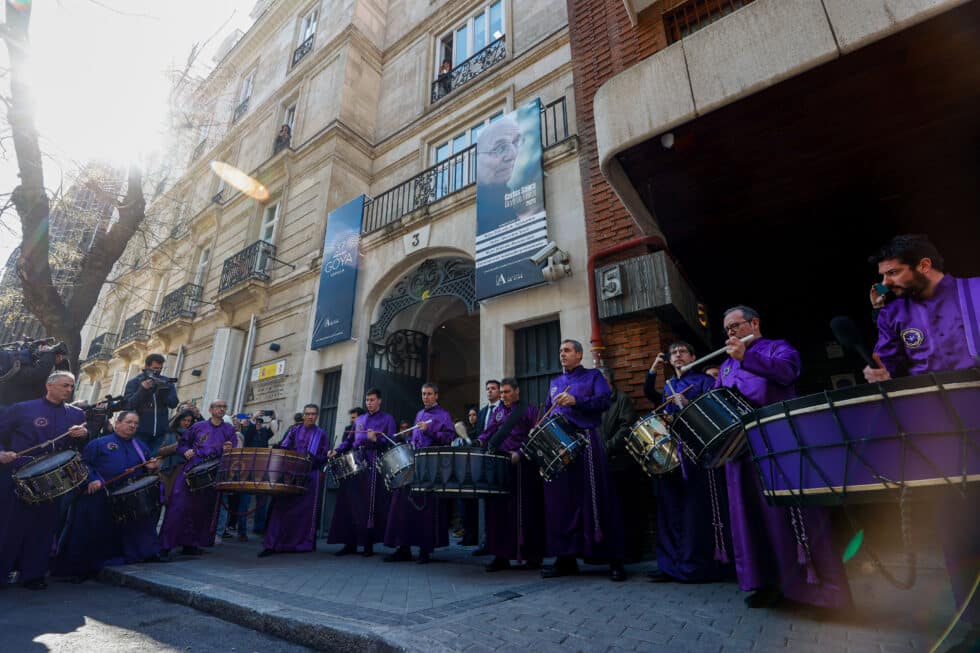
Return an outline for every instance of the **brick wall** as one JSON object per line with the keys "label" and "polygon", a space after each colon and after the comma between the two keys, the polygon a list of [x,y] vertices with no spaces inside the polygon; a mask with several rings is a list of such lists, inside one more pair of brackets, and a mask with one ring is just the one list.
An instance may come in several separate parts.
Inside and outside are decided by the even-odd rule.
{"label": "brick wall", "polygon": [[[576,114],[580,147],[580,169],[590,254],[642,235],[625,208],[599,171],[593,110],[593,99],[597,90],[605,81],[665,47],[667,43],[661,17],[662,11],[659,2],[642,13],[636,26],[632,26],[622,0],[567,0],[568,7],[575,86]],[[642,393],[644,375],[657,352],[663,351],[672,337],[668,325],[651,316],[641,316],[603,324],[601,334],[606,348],[602,355],[606,365],[613,369],[617,386],[633,398],[638,409],[650,408]],[[596,265],[644,253],[646,248],[637,249],[597,261]]]}

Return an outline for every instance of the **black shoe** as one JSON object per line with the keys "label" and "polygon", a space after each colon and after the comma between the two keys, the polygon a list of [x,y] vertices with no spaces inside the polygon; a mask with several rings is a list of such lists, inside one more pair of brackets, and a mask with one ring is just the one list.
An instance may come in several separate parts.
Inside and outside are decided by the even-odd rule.
{"label": "black shoe", "polygon": [[542,560],[529,560],[518,568],[524,570],[539,570],[542,565]]}
{"label": "black shoe", "polygon": [[420,551],[419,557],[416,564],[428,564],[433,561],[429,553],[424,551]]}
{"label": "black shoe", "polygon": [[413,559],[410,549],[406,548],[399,548],[394,552],[383,557],[383,562],[399,562],[412,561]]}
{"label": "black shoe", "polygon": [[145,563],[164,563],[171,562],[170,556],[160,553],[161,554],[152,555],[148,557],[141,562]]}
{"label": "black shoe", "polygon": [[365,546],[361,555],[364,557],[372,557],[374,554],[373,547],[372,545],[369,545]]}
{"label": "black shoe", "polygon": [[23,582],[22,585],[23,588],[31,590],[44,590],[48,588],[47,584],[43,578],[39,578],[28,581]]}
{"label": "black shoe", "polygon": [[579,575],[579,569],[577,563],[574,559],[570,560],[563,560],[559,558],[554,565],[542,567],[540,573],[542,578],[552,578],[564,576]]}
{"label": "black shoe", "polygon": [[235,535],[227,530],[225,530],[221,535],[221,539],[224,540],[228,540],[232,539],[236,536]]}
{"label": "black shoe", "polygon": [[473,551],[471,555],[479,557],[491,555],[489,551],[484,546],[480,546],[480,547]]}
{"label": "black shoe", "polygon": [[262,558],[271,556],[275,554],[276,552],[270,549],[266,548],[257,554],[257,557]]}
{"label": "black shoe", "polygon": [[672,578],[663,572],[658,569],[654,569],[647,572],[647,577],[650,582],[659,583],[671,582],[674,580]]}
{"label": "black shoe", "polygon": [[350,554],[356,553],[356,546],[346,545],[341,549],[334,553],[335,556],[344,556]]}
{"label": "black shoe", "polygon": [[777,606],[782,599],[783,595],[778,589],[770,587],[766,587],[756,591],[745,597],[744,602],[750,608],[771,608]]}
{"label": "black shoe", "polygon": [[201,555],[205,552],[202,548],[195,546],[183,546],[181,552],[182,555],[196,556]]}
{"label": "black shoe", "polygon": [[621,562],[610,563],[610,579],[615,582],[624,582],[627,578],[627,573]]}
{"label": "black shoe", "polygon": [[511,567],[509,560],[498,556],[493,559],[490,563],[485,566],[485,571],[489,573],[501,571],[510,569]]}

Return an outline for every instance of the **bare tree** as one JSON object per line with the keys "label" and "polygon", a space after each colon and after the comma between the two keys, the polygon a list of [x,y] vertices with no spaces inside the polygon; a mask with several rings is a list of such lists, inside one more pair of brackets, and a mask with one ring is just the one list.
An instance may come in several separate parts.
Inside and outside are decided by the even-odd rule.
{"label": "bare tree", "polygon": [[146,203],[143,192],[141,169],[130,167],[124,193],[110,197],[118,213],[118,220],[109,231],[105,226],[97,229],[90,248],[78,257],[73,289],[67,301],[58,290],[52,276],[50,225],[50,197],[44,183],[43,158],[35,125],[31,81],[28,76],[30,4],[6,1],[6,21],[0,28],[9,53],[10,96],[4,99],[21,181],[9,197],[20,220],[22,237],[16,269],[22,284],[24,305],[40,320],[48,335],[66,342],[71,353],[72,368],[77,370],[82,328],[98,299],[103,284],[145,218]]}

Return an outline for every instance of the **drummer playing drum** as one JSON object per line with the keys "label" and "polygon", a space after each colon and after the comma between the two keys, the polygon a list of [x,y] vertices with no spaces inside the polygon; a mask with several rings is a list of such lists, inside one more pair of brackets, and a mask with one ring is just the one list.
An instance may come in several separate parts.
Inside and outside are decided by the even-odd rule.
{"label": "drummer playing drum", "polygon": [[[728,579],[733,575],[728,553],[731,549],[730,530],[722,527],[728,520],[728,501],[724,478],[717,469],[704,470],[688,458],[682,461],[683,471],[678,470],[658,477],[660,490],[657,496],[657,553],[658,569],[647,574],[653,582],[711,582]],[[662,398],[655,388],[657,373],[664,365],[664,354],[658,354],[646,376],[643,394],[656,405],[667,402],[664,413],[675,416],[684,406],[713,389],[715,379],[704,373],[692,370],[685,372],[681,369],[697,360],[693,348],[688,342],[676,341],[668,347],[673,376],[666,379]]]}

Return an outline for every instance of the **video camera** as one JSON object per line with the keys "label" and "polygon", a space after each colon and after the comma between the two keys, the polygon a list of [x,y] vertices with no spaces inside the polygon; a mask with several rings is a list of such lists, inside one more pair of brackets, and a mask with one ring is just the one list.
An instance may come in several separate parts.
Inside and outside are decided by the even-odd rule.
{"label": "video camera", "polygon": [[115,413],[126,409],[125,397],[121,395],[117,396],[107,395],[104,399],[93,405],[88,406],[84,410],[87,421],[93,421],[97,419],[109,419]]}
{"label": "video camera", "polygon": [[179,380],[176,378],[164,376],[159,370],[144,369],[139,378],[141,383],[146,380],[152,380],[154,384],[154,391],[156,391],[167,388]]}

